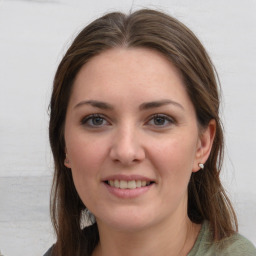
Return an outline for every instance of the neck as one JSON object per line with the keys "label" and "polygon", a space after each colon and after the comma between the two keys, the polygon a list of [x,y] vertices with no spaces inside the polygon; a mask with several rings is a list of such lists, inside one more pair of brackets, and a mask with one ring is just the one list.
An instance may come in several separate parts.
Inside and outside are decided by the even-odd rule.
{"label": "neck", "polygon": [[186,256],[192,248],[195,242],[200,229],[200,225],[192,223],[187,216],[186,217],[172,220],[167,224],[166,222],[151,228],[139,231],[129,232],[124,232],[112,229],[99,225],[100,242],[94,252],[92,256],[105,256],[109,255],[116,256],[139,256],[144,255],[151,256],[155,255],[164,256]]}

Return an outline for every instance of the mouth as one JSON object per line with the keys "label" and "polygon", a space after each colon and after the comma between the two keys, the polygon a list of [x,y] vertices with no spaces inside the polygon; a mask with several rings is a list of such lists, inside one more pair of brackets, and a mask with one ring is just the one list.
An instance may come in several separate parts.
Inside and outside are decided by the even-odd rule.
{"label": "mouth", "polygon": [[155,183],[154,181],[138,180],[129,180],[131,181],[124,180],[120,180],[114,179],[116,180],[107,180],[103,182],[111,187],[122,189],[134,189],[138,188],[145,187],[149,186]]}

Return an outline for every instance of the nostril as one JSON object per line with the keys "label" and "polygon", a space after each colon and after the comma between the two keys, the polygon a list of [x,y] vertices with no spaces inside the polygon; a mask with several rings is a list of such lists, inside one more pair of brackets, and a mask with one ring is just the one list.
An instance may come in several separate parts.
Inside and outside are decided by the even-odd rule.
{"label": "nostril", "polygon": [[136,164],[141,162],[145,157],[145,153],[143,148],[139,145],[139,142],[134,142],[137,140],[133,137],[131,141],[130,137],[132,137],[126,134],[123,138],[121,138],[114,140],[110,150],[110,158],[116,163],[120,163],[126,165]]}

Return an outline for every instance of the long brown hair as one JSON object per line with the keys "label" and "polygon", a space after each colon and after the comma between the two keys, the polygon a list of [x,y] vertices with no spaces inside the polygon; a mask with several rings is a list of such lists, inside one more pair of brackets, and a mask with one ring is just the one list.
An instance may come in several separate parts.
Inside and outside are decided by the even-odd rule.
{"label": "long brown hair", "polygon": [[65,152],[64,129],[66,112],[74,80],[81,67],[90,59],[108,49],[118,47],[146,47],[160,52],[174,64],[180,71],[184,81],[184,85],[195,109],[199,126],[206,127],[211,119],[216,120],[216,134],[211,152],[203,170],[192,174],[188,188],[188,215],[192,222],[199,223],[208,220],[213,233],[213,240],[218,241],[233,234],[237,229],[237,219],[231,204],[221,184],[220,173],[223,156],[223,135],[221,122],[219,116],[219,94],[217,74],[213,65],[203,46],[193,33],[184,25],[173,17],[155,10],[143,9],[127,15],[118,12],[110,13],[96,20],[83,29],[75,39],[63,58],[56,72],[50,106],[50,116],[49,135],[55,166],[51,197],[51,216],[57,237],[57,241],[54,247],[54,255],[71,256],[90,255],[99,241],[97,224],[94,224],[84,232],[80,228],[81,213],[86,209],[75,188],[70,170],[64,166]]}

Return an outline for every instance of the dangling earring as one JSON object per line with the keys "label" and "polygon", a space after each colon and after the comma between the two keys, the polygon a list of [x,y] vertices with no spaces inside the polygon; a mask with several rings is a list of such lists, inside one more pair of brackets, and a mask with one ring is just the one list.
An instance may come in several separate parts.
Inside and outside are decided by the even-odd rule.
{"label": "dangling earring", "polygon": [[203,163],[199,163],[198,165],[202,171],[204,168],[204,164]]}
{"label": "dangling earring", "polygon": [[82,210],[81,214],[80,223],[80,228],[83,229],[88,226],[93,225],[96,221],[96,220],[93,214],[86,208],[87,209]]}

